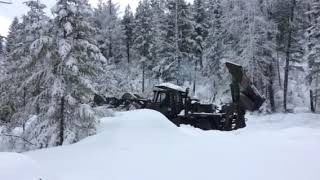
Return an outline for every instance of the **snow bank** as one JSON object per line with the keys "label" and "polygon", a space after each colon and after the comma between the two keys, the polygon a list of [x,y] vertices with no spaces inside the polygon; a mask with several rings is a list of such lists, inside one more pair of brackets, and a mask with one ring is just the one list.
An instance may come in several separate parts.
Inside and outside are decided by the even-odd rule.
{"label": "snow bank", "polygon": [[[135,131],[135,133],[147,133],[144,131],[149,131],[161,133],[177,132],[178,131],[176,126],[168,120],[165,116],[158,112],[153,110],[144,109],[142,110],[136,110],[129,112],[130,113],[126,112],[117,113],[117,116],[110,118],[105,118],[101,119],[101,124],[100,131],[113,130],[117,124],[119,128],[121,127],[123,131],[131,131],[127,133],[131,134],[130,133],[130,132]],[[111,127],[109,126],[112,125]],[[143,131],[140,130],[145,130]]]}
{"label": "snow bank", "polygon": [[318,156],[320,149],[320,127],[317,122],[320,116],[311,114],[281,114],[266,116],[249,115],[248,128],[233,132],[207,131],[202,131],[189,126],[176,127],[161,114],[150,110],[138,110],[129,112],[117,113],[112,117],[102,119],[98,134],[73,145],[30,152],[25,154],[36,160],[44,168],[49,171],[51,176],[55,176],[60,180],[102,180],[106,179],[119,180],[137,179],[142,180],[172,180],[176,179],[191,180],[210,180],[214,179],[225,180],[298,180],[306,179],[311,180],[320,180],[320,156]]}
{"label": "snow bank", "polygon": [[181,137],[183,134],[179,132],[179,128],[169,121],[165,116],[160,113],[156,111],[150,110],[136,110],[134,111],[117,113],[115,117],[102,118],[100,121],[100,126],[98,129],[99,132],[97,136],[90,137],[79,143],[79,145],[92,144],[97,145],[103,143],[102,145],[107,145],[104,143],[114,143],[110,146],[127,146],[129,142],[136,142],[128,145],[140,146],[142,144],[148,146],[149,143],[151,146],[155,143],[166,143],[172,139]]}
{"label": "snow bank", "polygon": [[15,153],[0,153],[0,179],[3,180],[38,180],[42,179],[43,180],[47,180],[43,175],[38,164],[30,158],[24,155]]}

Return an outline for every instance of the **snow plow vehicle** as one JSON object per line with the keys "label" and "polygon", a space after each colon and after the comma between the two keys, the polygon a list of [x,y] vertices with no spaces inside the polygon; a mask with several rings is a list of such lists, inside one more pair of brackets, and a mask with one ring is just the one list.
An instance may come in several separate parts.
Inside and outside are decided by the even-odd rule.
{"label": "snow plow vehicle", "polygon": [[119,99],[113,97],[111,98],[104,98],[100,96],[95,96],[95,102],[97,105],[106,104],[113,108],[121,108],[126,110],[135,109],[143,109],[141,108],[152,109],[158,111],[164,115],[173,123],[178,126],[183,124],[190,125],[203,130],[213,130],[230,131],[246,127],[245,118],[246,111],[256,111],[261,107],[265,100],[259,93],[245,73],[242,66],[227,62],[225,65],[232,77],[232,81],[230,85],[232,98],[232,102],[221,106],[220,108],[213,104],[202,104],[198,99],[192,99],[189,95],[189,89],[183,89],[182,87],[169,83],[163,83],[154,87],[154,96],[152,100],[145,99],[135,94],[126,93]]}

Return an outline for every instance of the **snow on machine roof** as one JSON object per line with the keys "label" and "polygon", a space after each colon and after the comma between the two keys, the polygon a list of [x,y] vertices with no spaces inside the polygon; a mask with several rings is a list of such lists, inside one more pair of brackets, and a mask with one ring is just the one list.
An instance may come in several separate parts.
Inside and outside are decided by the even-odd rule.
{"label": "snow on machine roof", "polygon": [[181,92],[186,92],[185,89],[180,86],[170,83],[163,83],[155,86],[156,88],[165,89],[173,90]]}

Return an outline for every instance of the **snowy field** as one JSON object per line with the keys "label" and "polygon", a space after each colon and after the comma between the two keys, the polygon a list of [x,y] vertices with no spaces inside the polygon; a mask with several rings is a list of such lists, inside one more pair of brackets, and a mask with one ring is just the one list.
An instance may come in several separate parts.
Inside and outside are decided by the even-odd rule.
{"label": "snowy field", "polygon": [[0,153],[0,180],[50,180],[189,180],[316,180],[320,180],[320,115],[316,115],[302,112],[295,114],[281,114],[265,116],[248,115],[248,127],[235,132],[203,131],[188,126],[176,127],[160,114],[150,110],[140,110],[124,113],[117,113],[115,117],[102,119],[98,134],[73,145],[29,152],[22,154]]}

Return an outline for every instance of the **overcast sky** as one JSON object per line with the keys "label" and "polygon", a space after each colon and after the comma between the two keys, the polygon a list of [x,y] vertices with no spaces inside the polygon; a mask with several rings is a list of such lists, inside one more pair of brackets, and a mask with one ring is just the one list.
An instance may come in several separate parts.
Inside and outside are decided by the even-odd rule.
{"label": "overcast sky", "polygon": [[[7,35],[8,28],[10,25],[12,20],[15,16],[20,17],[26,12],[26,9],[23,3],[26,0],[5,0],[14,3],[10,5],[2,4],[0,4],[0,34],[5,36],[6,35]],[[115,0],[113,1],[117,3],[121,6],[121,11],[123,11],[123,10],[128,3],[131,7],[134,8],[136,7],[139,1],[140,0]],[[48,7],[47,12],[50,13],[50,10],[56,1],[57,0],[42,0],[47,6]],[[90,3],[94,6],[97,4],[98,0],[89,0]]]}

